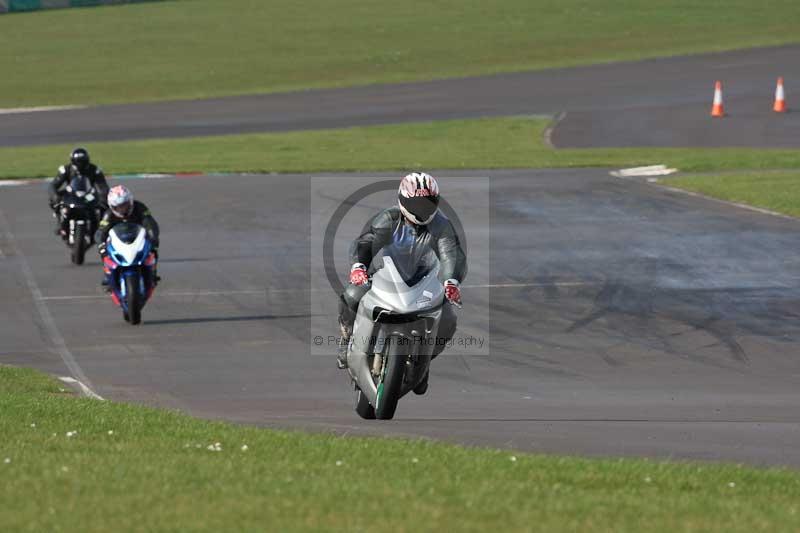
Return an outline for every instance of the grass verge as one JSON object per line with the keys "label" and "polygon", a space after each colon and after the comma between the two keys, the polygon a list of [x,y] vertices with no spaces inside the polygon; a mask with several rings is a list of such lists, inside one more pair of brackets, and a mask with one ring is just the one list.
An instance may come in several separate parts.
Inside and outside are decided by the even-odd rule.
{"label": "grass verge", "polygon": [[347,0],[266,1],[250,0],[194,0],[5,15],[0,20],[0,107],[58,104],[90,104],[188,98],[429,79],[556,67],[799,42],[796,0],[708,0],[700,2],[665,0],[508,0],[488,3],[482,0],[408,0],[403,2]]}
{"label": "grass verge", "polygon": [[683,176],[662,181],[666,185],[676,187],[729,201],[748,204],[800,218],[800,172],[794,171],[774,171],[772,172],[696,175]]}
{"label": "grass verge", "polygon": [[[555,150],[544,144],[542,134],[549,121],[522,117],[445,121],[326,130],[179,139],[92,143],[88,145],[93,158],[112,174],[139,172],[264,172],[373,171],[381,170],[563,167],[618,167],[662,163],[677,167],[684,171],[701,172],[723,170],[755,170],[779,168],[800,168],[800,151],[779,149],[633,148],[573,149]],[[64,163],[73,145],[52,145],[48,146],[0,149],[0,177],[6,178],[54,175],[56,167]]]}
{"label": "grass verge", "polygon": [[486,531],[502,524],[504,530],[581,531],[787,531],[800,529],[800,473],[791,470],[758,469],[729,465],[665,463],[642,460],[600,460],[531,455],[484,449],[471,449],[424,441],[354,438],[275,431],[199,420],[173,412],[79,398],[61,392],[58,384],[35,371],[0,366],[0,476],[0,528],[4,531],[246,531],[393,530]]}

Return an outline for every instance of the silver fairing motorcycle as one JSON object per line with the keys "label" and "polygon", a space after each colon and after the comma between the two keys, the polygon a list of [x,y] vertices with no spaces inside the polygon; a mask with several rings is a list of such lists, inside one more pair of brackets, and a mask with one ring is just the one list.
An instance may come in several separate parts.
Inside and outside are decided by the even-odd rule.
{"label": "silver fairing motorcycle", "polygon": [[434,349],[444,301],[443,283],[438,279],[439,263],[437,256],[428,245],[416,243],[413,235],[401,226],[390,245],[383,248],[374,258],[371,267],[372,272],[370,289],[360,301],[347,354],[347,367],[355,389],[355,410],[364,419],[392,419],[400,398],[413,389],[426,375]]}

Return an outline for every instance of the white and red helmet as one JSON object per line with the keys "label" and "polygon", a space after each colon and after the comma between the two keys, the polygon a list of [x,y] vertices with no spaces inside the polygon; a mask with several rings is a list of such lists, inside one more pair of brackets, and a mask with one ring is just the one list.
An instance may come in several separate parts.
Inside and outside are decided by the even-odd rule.
{"label": "white and red helmet", "polygon": [[107,198],[108,205],[114,215],[123,219],[127,217],[132,213],[134,204],[133,196],[129,189],[122,185],[118,185],[110,189]]}
{"label": "white and red helmet", "polygon": [[398,201],[401,211],[406,218],[415,224],[424,225],[430,223],[438,210],[439,198],[439,188],[435,179],[427,173],[415,172],[405,176],[401,181],[398,193]]}

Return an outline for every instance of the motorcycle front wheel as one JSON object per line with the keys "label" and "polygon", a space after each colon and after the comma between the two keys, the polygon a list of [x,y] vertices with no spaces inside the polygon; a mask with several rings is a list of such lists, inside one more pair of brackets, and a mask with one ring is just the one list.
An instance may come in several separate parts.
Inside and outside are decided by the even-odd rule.
{"label": "motorcycle front wheel", "polygon": [[407,349],[408,343],[401,342],[401,338],[392,338],[389,347],[382,380],[378,383],[378,393],[375,408],[376,419],[388,420],[393,418],[401,395],[406,364],[408,357]]}
{"label": "motorcycle front wheel", "polygon": [[362,418],[368,420],[374,420],[376,416],[375,410],[368,400],[366,396],[356,384],[355,389],[355,412]]}
{"label": "motorcycle front wheel", "polygon": [[139,289],[139,275],[131,275],[125,277],[126,291],[127,316],[127,320],[130,324],[135,325],[141,323],[141,299]]}
{"label": "motorcycle front wheel", "polygon": [[85,225],[76,225],[74,232],[74,238],[71,247],[71,260],[74,265],[82,265],[84,262],[86,246],[85,231]]}

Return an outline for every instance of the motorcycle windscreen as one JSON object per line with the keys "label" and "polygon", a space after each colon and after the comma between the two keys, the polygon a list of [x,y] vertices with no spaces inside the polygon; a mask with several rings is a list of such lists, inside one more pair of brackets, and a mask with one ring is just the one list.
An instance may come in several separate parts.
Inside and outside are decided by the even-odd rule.
{"label": "motorcycle windscreen", "polygon": [[415,286],[427,276],[432,273],[438,272],[439,261],[435,253],[427,243],[417,237],[416,229],[412,226],[407,224],[401,224],[393,235],[393,241],[382,248],[372,261],[373,276],[373,285],[377,282],[392,283],[396,290],[408,289]]}
{"label": "motorcycle windscreen", "polygon": [[125,223],[120,223],[114,226],[111,230],[120,241],[128,245],[132,244],[139,236],[141,230],[143,230],[142,226],[133,223],[123,222]]}
{"label": "motorcycle windscreen", "polygon": [[81,175],[77,175],[71,179],[65,190],[64,203],[70,205],[70,207],[84,207],[87,203],[95,202],[95,190],[89,179]]}
{"label": "motorcycle windscreen", "polygon": [[110,230],[107,242],[107,250],[111,257],[121,266],[128,266],[141,263],[144,260],[149,249],[146,236],[146,232],[142,226],[135,224],[124,223],[116,225]]}
{"label": "motorcycle windscreen", "polygon": [[91,192],[92,186],[88,178],[80,174],[78,174],[71,179],[66,191],[80,198],[82,198]]}

